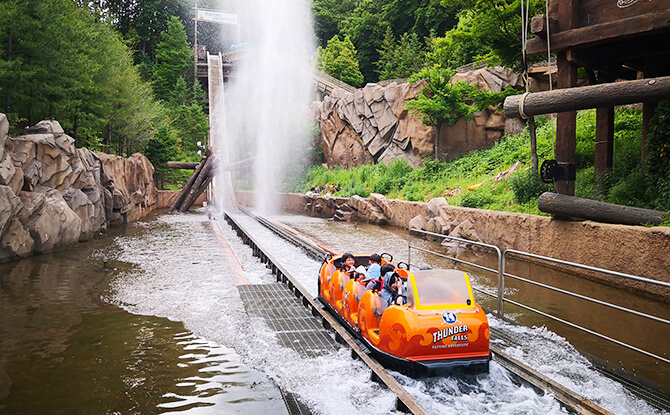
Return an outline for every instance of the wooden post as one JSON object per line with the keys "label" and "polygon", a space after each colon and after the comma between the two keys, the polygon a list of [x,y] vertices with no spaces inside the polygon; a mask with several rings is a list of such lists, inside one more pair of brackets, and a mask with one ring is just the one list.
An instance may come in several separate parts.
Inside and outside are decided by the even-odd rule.
{"label": "wooden post", "polygon": [[[570,111],[568,112],[562,112],[557,114],[557,126],[555,152],[555,160],[563,167],[569,169],[574,169],[576,148],[576,111]],[[558,77],[557,82],[558,88],[570,88],[576,86],[577,76],[577,67],[568,61],[565,51],[557,54]],[[570,195],[574,195],[574,178],[568,176],[568,180],[558,180],[555,184],[556,191],[561,194]]]}
{"label": "wooden post", "polygon": [[[557,113],[557,127],[555,151],[555,158],[559,165],[572,173],[575,163],[576,141],[576,111]],[[577,66],[569,61],[568,56],[570,49],[557,53],[557,67],[558,71],[557,84],[558,89],[575,87],[577,80]],[[577,26],[579,0],[563,0],[558,3],[557,15],[558,31],[567,31]],[[569,172],[567,180],[556,180],[555,187],[557,192],[566,195],[574,195],[574,179]]]}
{"label": "wooden post", "polygon": [[642,128],[641,151],[641,159],[642,169],[646,171],[647,167],[647,160],[649,152],[647,146],[647,142],[648,136],[650,132],[650,122],[652,118],[658,102],[652,101],[644,101],[643,104],[643,123]]}
{"label": "wooden post", "polygon": [[[215,158],[216,157],[212,155],[203,163],[203,167],[199,172],[196,180],[195,180],[185,196],[184,200],[179,209],[180,212],[186,212],[194,202],[197,197],[193,195],[199,190],[202,185],[208,178],[211,174],[211,169]],[[198,195],[203,191],[201,190]],[[194,176],[196,175],[194,172]]]}
{"label": "wooden post", "polygon": [[612,168],[613,164],[614,117],[614,107],[601,108],[596,109],[595,157],[594,165],[595,175],[595,180],[594,187],[597,195],[602,195],[604,191],[604,180],[607,170]]}

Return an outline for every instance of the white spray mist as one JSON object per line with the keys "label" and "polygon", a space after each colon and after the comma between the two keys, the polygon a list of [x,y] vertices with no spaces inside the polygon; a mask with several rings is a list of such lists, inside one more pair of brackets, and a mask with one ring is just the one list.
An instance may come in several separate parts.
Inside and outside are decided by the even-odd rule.
{"label": "white spray mist", "polygon": [[226,85],[226,132],[224,136],[230,153],[229,158],[232,163],[252,155],[256,157],[254,172],[254,189],[256,193],[256,209],[260,214],[271,215],[277,212],[276,194],[287,177],[288,171],[303,159],[308,143],[309,105],[312,99],[313,87],[308,74],[315,48],[311,10],[311,2],[307,0],[250,0],[238,3],[240,30],[240,40],[244,45],[244,58],[237,62],[233,78]]}

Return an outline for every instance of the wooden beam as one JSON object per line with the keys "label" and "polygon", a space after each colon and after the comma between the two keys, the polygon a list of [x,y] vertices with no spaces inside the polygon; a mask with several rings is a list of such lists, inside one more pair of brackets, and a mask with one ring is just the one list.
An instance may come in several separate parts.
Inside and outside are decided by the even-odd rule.
{"label": "wooden beam", "polygon": [[538,201],[538,207],[540,211],[551,214],[566,217],[573,217],[601,222],[610,223],[631,225],[660,224],[665,212],[626,206],[617,205],[593,200],[580,198],[547,192],[541,195]]}
{"label": "wooden beam", "polygon": [[197,162],[182,162],[168,161],[167,164],[167,168],[174,169],[182,169],[193,170],[201,163]]}
{"label": "wooden beam", "polygon": [[[175,200],[171,205],[168,210],[168,212],[172,212],[180,206],[185,199],[189,191],[193,184],[197,179],[201,170],[205,163],[200,162],[196,168],[193,174],[184,187],[180,192]],[[210,158],[213,153],[213,148],[209,146],[202,160]]]}
{"label": "wooden beam", "polygon": [[[572,47],[582,47],[610,41],[614,39],[618,41],[625,37],[640,36],[656,31],[670,31],[670,9],[611,22],[576,28],[566,28],[559,23],[559,32],[550,33],[550,46],[552,52],[560,52]],[[528,39],[527,50],[528,55],[547,54],[546,40],[539,38]]]}
{"label": "wooden beam", "polygon": [[[629,104],[647,101],[658,101],[670,98],[670,76],[663,77],[610,83],[605,84],[532,93],[526,96],[522,108],[525,114],[529,116],[602,107],[606,107]],[[518,105],[523,95],[516,95],[505,98],[504,107],[505,116],[509,118],[521,118]]]}

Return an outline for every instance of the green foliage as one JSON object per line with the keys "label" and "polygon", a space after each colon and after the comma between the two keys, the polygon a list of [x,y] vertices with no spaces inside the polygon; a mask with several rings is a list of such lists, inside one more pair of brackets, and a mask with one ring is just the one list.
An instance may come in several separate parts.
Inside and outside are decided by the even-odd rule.
{"label": "green foliage", "polygon": [[396,45],[391,28],[387,27],[383,45],[381,50],[379,50],[380,57],[376,65],[380,80],[408,78],[415,73],[421,70],[424,64],[424,53],[423,46],[415,33],[404,33]]}
{"label": "green foliage", "polygon": [[515,201],[520,204],[525,204],[533,200],[537,200],[542,193],[554,191],[553,185],[544,183],[536,173],[530,169],[526,171],[513,174],[509,180],[509,184],[514,194]]}
{"label": "green foliage", "polygon": [[[459,25],[456,30],[461,32],[450,35],[451,39],[461,39],[451,44],[456,45],[464,40],[469,46],[455,53],[448,61],[467,56],[469,50],[481,55],[486,51],[484,58],[490,63],[499,63],[507,67],[519,67],[521,62],[521,43],[522,35],[520,9],[522,0],[498,0],[493,2],[489,0],[442,0],[442,5],[455,8],[460,7],[462,11],[459,15]],[[530,0],[530,16],[545,12],[545,0]],[[461,26],[460,19],[468,20]]]}
{"label": "green foliage", "polygon": [[15,114],[12,118],[25,119],[30,126],[42,119],[53,117],[59,120],[66,131],[75,138],[77,145],[87,144],[100,145],[103,136],[108,151],[126,154],[139,150],[164,120],[163,108],[153,99],[150,87],[142,80],[132,62],[131,52],[112,28],[98,20],[98,16],[68,0],[28,0],[2,3],[0,15],[0,47],[3,52],[0,57],[0,94],[3,98],[4,112]]}
{"label": "green foliage", "polygon": [[663,101],[658,104],[651,122],[650,132],[647,142],[648,156],[647,162],[650,185],[652,185],[652,192],[656,195],[654,205],[658,209],[670,211],[670,101]]}
{"label": "green foliage", "polygon": [[476,208],[486,208],[495,202],[494,198],[486,188],[481,188],[474,191],[466,193],[461,199],[461,206],[465,207]]}
{"label": "green foliage", "polygon": [[468,11],[460,12],[457,26],[447,32],[444,37],[437,37],[432,39],[430,45],[430,49],[426,56],[429,63],[438,65],[444,68],[454,69],[480,59],[489,53],[490,49],[480,42],[476,41],[476,35],[473,31],[476,20],[476,15]]}
{"label": "green foliage", "polygon": [[363,82],[363,76],[360,71],[356,57],[356,49],[347,35],[341,41],[337,35],[328,41],[326,49],[319,47],[317,51],[317,67],[328,74],[344,82],[354,86],[360,86]]}
{"label": "green foliage", "polygon": [[184,77],[185,71],[193,66],[193,55],[191,52],[184,27],[177,17],[172,16],[167,26],[167,31],[162,33],[160,37],[161,41],[156,46],[156,62],[153,68],[154,82],[154,86],[157,97],[166,101],[171,98],[171,92],[179,79]]}
{"label": "green foliage", "polygon": [[501,103],[507,95],[518,93],[510,88],[500,93],[495,93],[488,91],[480,91],[476,85],[470,85],[463,81],[453,83],[449,82],[455,71],[440,68],[436,65],[430,68],[426,68],[413,76],[411,80],[425,79],[426,83],[421,93],[407,103],[407,109],[421,115],[422,120],[426,125],[438,127],[442,124],[453,124],[462,119],[472,119],[475,111],[480,111],[489,106]]}

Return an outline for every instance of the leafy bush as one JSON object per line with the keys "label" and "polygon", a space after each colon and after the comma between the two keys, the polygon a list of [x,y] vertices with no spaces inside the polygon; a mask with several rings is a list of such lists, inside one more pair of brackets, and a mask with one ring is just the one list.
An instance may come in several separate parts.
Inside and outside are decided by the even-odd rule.
{"label": "leafy bush", "polygon": [[494,203],[495,201],[494,197],[485,189],[480,188],[474,191],[466,193],[461,199],[461,206],[473,208],[485,208]]}
{"label": "leafy bush", "polygon": [[548,191],[553,191],[553,185],[542,182],[539,176],[531,170],[527,170],[527,171],[514,174],[510,178],[510,186],[514,194],[515,201],[520,204],[525,204],[535,199],[538,199],[541,194]]}

